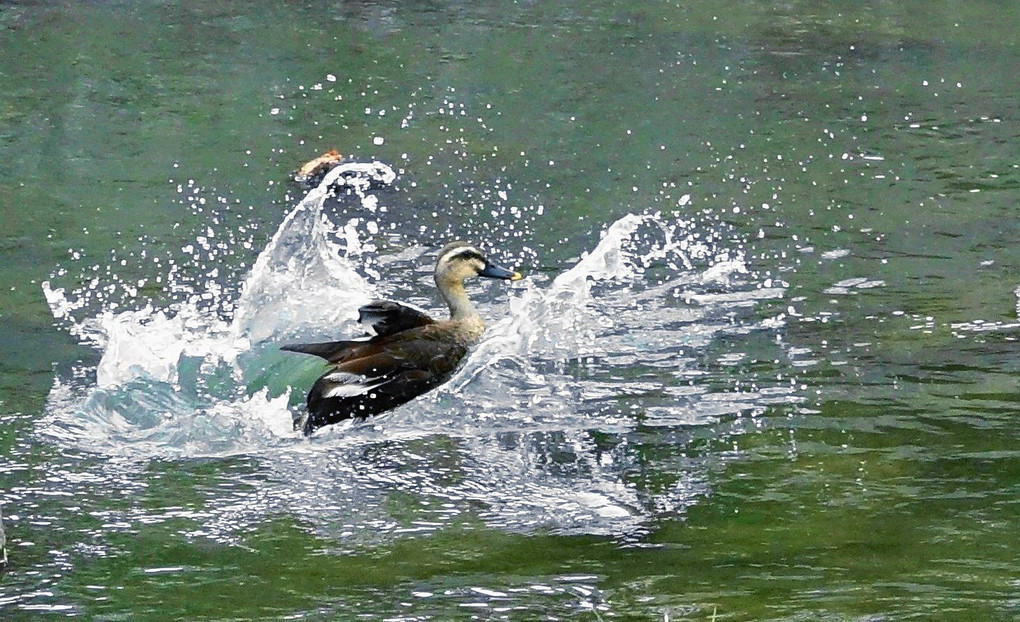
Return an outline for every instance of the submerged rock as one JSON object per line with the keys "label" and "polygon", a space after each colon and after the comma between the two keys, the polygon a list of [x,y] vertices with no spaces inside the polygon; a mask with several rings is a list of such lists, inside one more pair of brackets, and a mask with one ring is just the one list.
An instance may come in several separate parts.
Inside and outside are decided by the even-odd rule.
{"label": "submerged rock", "polygon": [[331,149],[301,166],[292,176],[293,180],[307,189],[313,188],[318,185],[329,171],[348,160],[335,149]]}

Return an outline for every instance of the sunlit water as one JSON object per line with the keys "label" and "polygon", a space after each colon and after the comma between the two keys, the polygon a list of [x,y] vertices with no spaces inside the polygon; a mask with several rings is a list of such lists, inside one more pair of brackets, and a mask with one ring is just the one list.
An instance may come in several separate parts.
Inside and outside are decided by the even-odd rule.
{"label": "sunlit water", "polygon": [[[721,390],[710,386],[709,364],[730,365],[742,358],[705,362],[713,342],[761,333],[782,357],[783,314],[758,320],[754,310],[759,301],[784,297],[784,283],[750,273],[739,250],[724,247],[710,228],[662,214],[630,214],[612,223],[569,270],[549,277],[534,273],[508,291],[502,284],[472,287],[491,326],[454,378],[438,390],[369,422],[337,424],[305,440],[290,424],[307,386],[300,371],[321,365],[276,352],[279,345],[295,338],[331,338],[354,333],[357,307],[385,290],[385,284],[431,269],[432,250],[402,239],[404,250],[367,276],[363,263],[374,230],[387,228],[385,200],[396,175],[387,165],[342,164],[291,210],[255,263],[234,301],[215,273],[200,292],[165,308],[94,311],[97,283],[73,293],[45,286],[53,314],[101,354],[97,365],[57,379],[40,433],[70,449],[116,457],[116,470],[143,469],[149,459],[255,456],[262,467],[252,484],[258,503],[232,497],[210,502],[200,530],[224,541],[276,512],[294,513],[341,542],[351,544],[411,533],[430,533],[470,514],[499,529],[636,537],[656,518],[676,516],[706,492],[702,464],[683,455],[687,430],[797,400],[794,381]],[[669,447],[673,481],[653,491],[633,480],[640,470],[633,444],[652,431]],[[390,515],[386,501],[394,493],[413,495],[421,504],[412,521]],[[128,524],[144,516],[124,516]]]}

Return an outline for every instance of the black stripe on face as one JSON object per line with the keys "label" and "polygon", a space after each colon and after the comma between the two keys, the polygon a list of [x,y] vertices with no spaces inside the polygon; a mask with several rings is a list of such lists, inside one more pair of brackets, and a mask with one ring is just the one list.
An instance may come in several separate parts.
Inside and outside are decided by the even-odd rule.
{"label": "black stripe on face", "polygon": [[465,260],[476,259],[484,263],[486,262],[485,256],[477,249],[473,247],[461,247],[450,251],[440,259],[440,263],[450,262],[456,259],[463,259]]}

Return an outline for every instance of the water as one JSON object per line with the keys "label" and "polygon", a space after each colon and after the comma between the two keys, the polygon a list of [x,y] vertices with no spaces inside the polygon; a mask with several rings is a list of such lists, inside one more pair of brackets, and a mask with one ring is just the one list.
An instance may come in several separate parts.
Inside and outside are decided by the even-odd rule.
{"label": "water", "polygon": [[[6,618],[345,619],[1015,619],[1019,288],[1014,9],[997,5],[772,5],[672,7],[666,4],[361,6],[200,7],[137,4],[0,8],[1,205],[7,229],[0,252],[0,311],[6,355],[0,375],[0,503],[11,565],[0,578],[0,610]],[[306,440],[289,425],[322,364],[278,350],[279,344],[355,335],[358,304],[381,295],[443,313],[430,278],[435,252],[453,237],[474,240],[527,276],[522,282],[470,285],[489,330],[454,378],[440,389],[368,423],[335,425]],[[300,163],[333,146],[357,161],[308,194],[286,180]]]}
{"label": "water", "polygon": [[[652,492],[624,479],[636,467],[630,446],[646,428],[665,429],[712,424],[725,417],[760,414],[768,405],[798,401],[791,383],[750,384],[739,391],[708,391],[694,362],[724,335],[739,340],[752,332],[776,333],[786,321],[783,314],[760,321],[751,314],[758,301],[783,298],[783,284],[750,276],[740,252],[714,246],[714,232],[663,214],[628,215],[613,223],[583,259],[551,280],[530,277],[457,375],[435,394],[365,425],[339,425],[308,440],[292,429],[288,399],[292,386],[302,387],[301,376],[287,371],[304,363],[275,350],[289,339],[310,337],[325,327],[353,333],[357,308],[377,293],[358,268],[365,247],[358,230],[387,229],[388,206],[374,190],[388,191],[397,177],[389,166],[378,162],[339,165],[288,214],[247,275],[236,301],[216,300],[223,292],[217,280],[167,309],[144,308],[88,316],[94,300],[109,306],[97,284],[71,294],[43,283],[54,316],[67,322],[69,331],[102,351],[96,370],[77,369],[57,380],[39,433],[68,448],[142,459],[252,455],[264,458],[278,487],[262,485],[263,507],[243,521],[230,509],[235,530],[279,511],[301,514],[319,526],[342,524],[348,538],[437,531],[456,523],[471,510],[483,523],[514,531],[595,534],[627,538],[643,533],[661,508],[676,513],[703,491],[688,480],[700,478],[697,468],[680,472],[678,486]],[[385,513],[385,498],[397,492],[442,501],[443,511],[429,510],[412,530]],[[379,268],[374,278],[387,283],[416,268],[398,260]],[[410,258],[427,270],[435,260],[411,247]],[[437,442],[455,445],[421,454],[410,446]],[[217,251],[208,244],[193,260],[215,262]],[[718,364],[731,366],[745,357],[727,354]],[[374,515],[374,519],[351,524],[350,515]],[[483,312],[497,314],[497,302],[489,300]],[[344,225],[333,222],[329,213],[344,215]],[[451,483],[451,470],[464,473]]]}

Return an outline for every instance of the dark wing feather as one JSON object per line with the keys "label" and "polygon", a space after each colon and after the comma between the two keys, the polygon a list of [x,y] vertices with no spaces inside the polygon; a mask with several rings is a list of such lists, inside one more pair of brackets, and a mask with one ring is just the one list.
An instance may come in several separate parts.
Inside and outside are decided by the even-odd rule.
{"label": "dark wing feather", "polygon": [[379,336],[386,336],[435,323],[436,321],[420,310],[407,305],[392,301],[384,300],[375,300],[359,308],[359,323],[372,330]]}
{"label": "dark wing feather", "polygon": [[281,346],[281,350],[314,355],[322,358],[330,362],[337,362],[347,358],[349,354],[367,345],[370,342],[359,340],[344,340],[339,341],[305,344],[290,344]]}
{"label": "dark wing feather", "polygon": [[378,345],[384,338],[409,330],[437,323],[421,310],[397,302],[384,300],[375,300],[359,308],[359,323],[375,332],[374,338],[359,340],[344,340],[328,342],[304,344],[290,344],[282,346],[281,350],[314,355],[333,363],[340,362],[365,355],[366,346]]}

